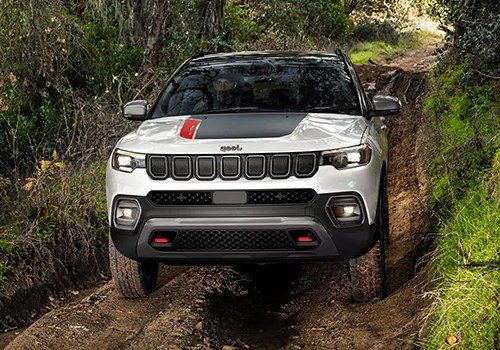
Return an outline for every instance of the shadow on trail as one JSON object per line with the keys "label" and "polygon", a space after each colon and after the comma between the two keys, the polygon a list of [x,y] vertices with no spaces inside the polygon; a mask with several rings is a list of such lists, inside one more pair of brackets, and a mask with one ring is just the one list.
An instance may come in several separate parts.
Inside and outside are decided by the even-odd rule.
{"label": "shadow on trail", "polygon": [[295,335],[295,330],[290,327],[294,322],[298,311],[284,307],[294,298],[294,289],[299,279],[302,269],[297,265],[269,265],[265,266],[245,266],[236,268],[239,279],[235,281],[226,288],[209,295],[206,319],[210,324],[210,328],[217,333],[210,332],[212,337],[216,337],[220,345],[233,345],[239,347],[246,347],[264,349],[276,349],[285,345],[289,342],[289,338]]}
{"label": "shadow on trail", "polygon": [[332,285],[345,285],[345,281],[338,281],[339,274],[333,271],[343,270],[343,263],[336,263],[304,265],[283,265],[243,266],[236,268],[238,277],[228,287],[212,293],[208,298],[208,304],[204,318],[208,324],[208,332],[220,346],[231,345],[238,347],[254,349],[276,349],[286,346],[292,339],[297,337],[299,332],[295,326],[300,315],[307,306],[301,297],[305,294],[311,294],[312,303],[316,302],[316,298],[325,296],[325,289]]}

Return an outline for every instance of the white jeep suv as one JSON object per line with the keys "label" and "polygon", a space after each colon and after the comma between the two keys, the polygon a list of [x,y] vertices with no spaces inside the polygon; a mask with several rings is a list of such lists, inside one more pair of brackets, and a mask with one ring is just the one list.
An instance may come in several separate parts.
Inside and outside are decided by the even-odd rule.
{"label": "white jeep suv", "polygon": [[117,288],[125,297],[140,297],[150,293],[155,289],[159,263],[174,264],[302,263],[314,261],[349,259],[350,279],[354,300],[361,301],[383,298],[385,287],[384,245],[388,243],[387,171],[387,134],[382,116],[398,114],[401,106],[396,98],[385,96],[367,97],[353,66],[345,55],[338,49],[335,53],[271,51],[197,55],[183,63],[169,80],[155,103],[150,108],[147,101],[133,101],[124,106],[124,118],[143,121],[139,128],[119,141],[109,161],[107,171],[107,199],[110,228],[110,249],[111,271]]}

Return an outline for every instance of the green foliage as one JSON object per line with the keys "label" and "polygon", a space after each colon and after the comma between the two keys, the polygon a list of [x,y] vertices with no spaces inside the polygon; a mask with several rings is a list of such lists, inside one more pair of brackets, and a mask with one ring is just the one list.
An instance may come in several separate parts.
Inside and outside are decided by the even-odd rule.
{"label": "green foliage", "polygon": [[485,169],[491,167],[495,151],[500,145],[498,134],[498,92],[493,86],[483,85],[467,84],[470,61],[466,60],[460,65],[453,64],[442,71],[437,70],[432,79],[432,88],[425,102],[424,111],[429,119],[431,136],[433,140],[430,154],[433,160],[431,172],[434,188],[434,198],[436,202],[436,207],[447,207],[466,193],[469,188],[475,188],[478,184],[477,179],[482,178]]}
{"label": "green foliage", "polygon": [[[68,138],[63,136],[74,133],[76,101],[93,100],[95,96],[104,93],[111,84],[122,75],[131,75],[138,71],[142,58],[142,49],[138,47],[127,47],[114,41],[116,34],[116,28],[110,25],[93,23],[90,19],[87,23],[72,15],[60,1],[52,0],[39,0],[32,2],[23,2],[7,0],[0,5],[0,87],[0,172],[4,173],[13,168],[27,173],[36,159],[49,153],[54,145],[67,146]],[[127,87],[121,87],[120,95]]]}
{"label": "green foliage", "polygon": [[500,60],[500,52],[498,45],[500,34],[500,2],[496,0],[470,1],[465,0],[436,0],[430,9],[430,13],[439,19],[442,24],[443,29],[447,31],[453,42],[453,48],[462,54],[470,53],[474,55],[476,60],[482,64],[486,63],[498,72],[498,63]]}
{"label": "green foliage", "polygon": [[429,138],[428,155],[433,188],[433,208],[439,221],[434,262],[431,266],[436,288],[432,291],[434,302],[429,312],[429,325],[426,336],[420,345],[427,349],[445,349],[450,347],[443,341],[449,336],[458,335],[462,347],[468,349],[494,349],[500,341],[500,267],[499,263],[500,243],[500,198],[498,184],[500,177],[500,147],[498,106],[499,90],[495,81],[487,79],[476,71],[475,57],[461,57],[453,53],[441,61],[431,77],[431,89],[425,101],[424,110]]}
{"label": "green foliage", "polygon": [[304,39],[342,39],[348,31],[350,24],[349,19],[345,11],[343,2],[339,0],[322,0],[316,1],[300,0],[272,1],[269,0],[261,2],[258,9],[262,16],[262,21],[266,27],[290,38],[298,37]]}
{"label": "green foliage", "polygon": [[143,52],[141,47],[137,45],[129,47],[115,41],[117,29],[110,25],[102,25],[89,22],[82,26],[83,34],[80,40],[81,49],[88,54],[84,58],[86,62],[78,62],[81,68],[85,68],[84,72],[79,72],[83,79],[80,84],[88,89],[90,94],[101,94],[113,80],[113,78],[125,73],[137,72],[142,61]]}
{"label": "green foliage", "polygon": [[[500,241],[500,209],[499,202],[492,198],[486,189],[481,187],[471,192],[457,203],[449,221],[444,224],[436,243],[434,274],[436,278],[436,288],[433,294],[435,301],[431,308],[432,318],[428,336],[422,345],[427,349],[446,349],[450,347],[443,341],[449,336],[459,332],[462,346],[468,349],[494,349],[499,340],[500,318],[500,267],[499,263]],[[500,168],[495,170],[499,176]]]}
{"label": "green foliage", "polygon": [[251,11],[246,7],[237,5],[234,1],[229,1],[225,7],[224,20],[226,31],[228,32],[229,36],[234,42],[234,44],[239,45],[245,44],[260,39],[266,29],[264,25],[259,25],[252,17]]}

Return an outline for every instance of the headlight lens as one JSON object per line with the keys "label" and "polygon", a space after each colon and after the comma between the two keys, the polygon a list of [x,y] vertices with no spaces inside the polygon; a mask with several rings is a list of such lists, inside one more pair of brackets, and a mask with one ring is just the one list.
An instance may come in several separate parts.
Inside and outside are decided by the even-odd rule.
{"label": "headlight lens", "polygon": [[356,167],[368,164],[371,158],[372,151],[368,144],[363,145],[340,149],[326,151],[322,152],[320,161],[320,165],[332,165],[338,169],[343,169]]}
{"label": "headlight lens", "polygon": [[112,167],[113,169],[125,172],[131,172],[137,168],[146,168],[146,155],[142,154],[125,151],[118,149],[116,149],[112,157]]}

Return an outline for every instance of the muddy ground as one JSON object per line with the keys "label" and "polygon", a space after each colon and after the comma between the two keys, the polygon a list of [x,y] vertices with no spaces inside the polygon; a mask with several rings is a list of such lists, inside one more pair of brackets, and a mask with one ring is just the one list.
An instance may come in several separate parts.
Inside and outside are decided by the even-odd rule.
{"label": "muddy ground", "polygon": [[362,304],[352,303],[349,290],[347,266],[345,262],[326,263],[302,266],[265,266],[234,269],[222,267],[162,267],[160,288],[150,296],[141,300],[126,300],[119,297],[110,281],[93,290],[78,292],[73,301],[65,304],[49,312],[24,331],[19,330],[0,335],[0,346],[9,350],[48,349],[337,349],[413,349],[412,342],[417,339],[426,302],[422,296],[425,286],[425,277],[420,270],[425,252],[426,218],[425,205],[428,192],[422,164],[421,106],[426,87],[426,71],[433,61],[430,54],[434,48],[429,46],[421,50],[407,53],[386,66],[363,65],[358,67],[362,79],[369,91],[397,95],[404,103],[403,113],[398,117],[387,119],[390,138],[389,191],[391,242],[387,252],[388,296],[385,300]]}

